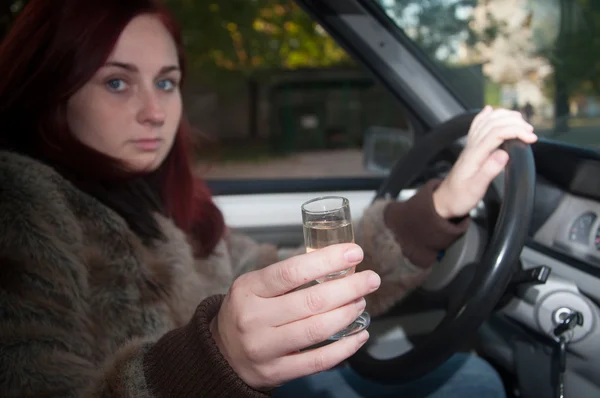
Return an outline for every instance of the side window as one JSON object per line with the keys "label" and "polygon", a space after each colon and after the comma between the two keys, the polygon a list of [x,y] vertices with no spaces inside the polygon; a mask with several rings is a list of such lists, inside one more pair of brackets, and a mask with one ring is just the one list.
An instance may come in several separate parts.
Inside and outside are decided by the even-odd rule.
{"label": "side window", "polygon": [[[412,145],[414,137],[401,104],[365,70],[354,62],[348,55],[329,35],[291,0],[257,0],[241,2],[211,2],[164,0],[182,27],[187,58],[188,74],[184,95],[186,114],[202,144],[198,153],[198,172],[208,180],[235,180],[349,178],[379,176]],[[9,0],[6,7],[0,11],[0,34],[5,34],[28,0]],[[373,138],[383,136],[390,145],[377,145]]]}
{"label": "side window", "polygon": [[[185,93],[185,103],[188,116],[193,126],[218,144],[199,154],[199,170],[208,180],[350,178],[380,175],[381,162],[387,162],[411,145],[412,137],[405,114],[399,102],[366,71],[355,63],[331,37],[292,1],[249,1],[235,7],[216,2],[209,6],[199,2],[173,1],[168,2],[182,25],[186,39],[191,78]],[[362,149],[367,145],[370,153],[374,153],[375,145],[369,146],[369,133],[391,134],[399,144],[392,148],[378,148],[379,156],[366,169]]]}

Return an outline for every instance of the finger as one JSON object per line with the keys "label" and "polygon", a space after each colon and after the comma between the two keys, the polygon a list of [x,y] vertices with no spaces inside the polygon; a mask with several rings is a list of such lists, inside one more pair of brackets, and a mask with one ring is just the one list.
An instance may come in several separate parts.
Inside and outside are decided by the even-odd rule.
{"label": "finger", "polygon": [[516,138],[528,144],[532,144],[536,142],[538,140],[538,136],[534,133],[533,128],[530,129],[528,128],[525,130],[519,130],[518,129]]}
{"label": "finger", "polygon": [[[325,313],[348,304],[373,292],[380,286],[381,279],[375,272],[368,270],[353,275],[293,292],[267,301],[267,306],[274,306],[273,311],[265,311],[271,315],[268,322],[272,326],[280,326],[319,314]],[[276,311],[275,307],[287,309],[284,311]]]}
{"label": "finger", "polygon": [[483,121],[474,132],[473,135],[474,140],[476,141],[489,133],[490,129],[495,126],[502,125],[510,123],[517,123],[522,124],[532,130],[534,128],[523,119],[521,114],[515,111],[508,110],[504,109],[499,109],[492,112],[488,118]]}
{"label": "finger", "polygon": [[277,378],[284,380],[288,380],[302,377],[321,372],[330,369],[354,354],[365,344],[370,336],[366,330],[355,335],[347,337],[328,345],[312,350],[294,354],[284,357],[279,364]]}
{"label": "finger", "polygon": [[483,194],[494,178],[496,178],[505,167],[509,160],[509,156],[506,151],[499,149],[492,153],[484,163],[478,173],[473,176],[472,185],[475,189],[481,191]]}
{"label": "finger", "polygon": [[250,285],[253,293],[263,298],[277,297],[305,284],[331,273],[342,271],[355,266],[362,261],[364,254],[359,245],[349,243],[332,245],[316,251],[290,258],[255,272],[248,276],[252,279]]}
{"label": "finger", "polygon": [[527,134],[526,128],[521,125],[510,124],[508,125],[495,127],[492,132],[484,137],[476,146],[472,152],[472,161],[481,167],[483,163],[490,155],[494,151],[505,141],[510,139],[514,139],[523,134]]}
{"label": "finger", "polygon": [[489,136],[496,135],[506,127],[512,126],[515,133],[505,139],[514,138],[518,138],[519,135],[533,134],[533,127],[528,123],[522,119],[508,118],[500,118],[498,119],[491,120],[481,127],[479,131],[472,141],[472,146],[478,146],[485,140],[489,139]]}
{"label": "finger", "polygon": [[482,124],[485,120],[489,119],[493,119],[505,116],[514,117],[522,119],[523,118],[522,114],[518,111],[511,110],[504,108],[499,108],[495,109],[490,106],[486,106],[474,119],[472,123],[472,129],[475,129]]}
{"label": "finger", "polygon": [[352,302],[328,312],[317,315],[281,326],[275,328],[269,339],[271,343],[267,349],[269,357],[277,357],[286,355],[306,348],[325,341],[330,337],[349,326],[364,311],[366,304],[365,299],[361,298]]}
{"label": "finger", "polygon": [[474,118],[471,124],[470,131],[473,132],[477,131],[477,130],[483,121],[493,112],[493,108],[491,106],[487,105],[474,117]]}

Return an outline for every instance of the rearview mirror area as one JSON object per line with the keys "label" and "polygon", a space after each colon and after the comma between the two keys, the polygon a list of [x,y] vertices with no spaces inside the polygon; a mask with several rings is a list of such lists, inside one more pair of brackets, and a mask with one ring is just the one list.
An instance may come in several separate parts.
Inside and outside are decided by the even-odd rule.
{"label": "rearview mirror area", "polygon": [[393,128],[377,126],[373,126],[368,128],[365,134],[363,149],[363,162],[365,169],[371,172],[383,175],[389,174],[397,161],[407,154],[414,144],[414,135],[412,131],[405,129]]}

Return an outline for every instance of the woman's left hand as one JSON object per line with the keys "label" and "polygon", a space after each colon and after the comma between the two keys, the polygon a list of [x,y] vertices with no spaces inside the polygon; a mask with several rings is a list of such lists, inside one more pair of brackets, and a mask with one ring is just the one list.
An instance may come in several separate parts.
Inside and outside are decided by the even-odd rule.
{"label": "woman's left hand", "polygon": [[487,105],[474,119],[468,133],[466,146],[448,175],[433,194],[433,200],[434,206],[439,215],[448,219],[467,215],[483,197],[490,183],[505,167],[509,159],[508,153],[498,147],[505,141],[511,139],[519,139],[528,144],[534,143],[538,138],[533,132],[533,127],[523,119],[520,112],[504,109],[493,109]]}

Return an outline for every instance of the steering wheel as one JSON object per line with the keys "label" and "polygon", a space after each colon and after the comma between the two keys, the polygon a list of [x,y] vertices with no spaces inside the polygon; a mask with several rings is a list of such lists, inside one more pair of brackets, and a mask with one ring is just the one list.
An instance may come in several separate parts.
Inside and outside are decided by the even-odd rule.
{"label": "steering wheel", "polygon": [[[533,208],[535,177],[535,167],[531,147],[519,140],[512,140],[504,143],[503,148],[511,156],[504,173],[504,191],[499,214],[491,238],[487,244],[465,293],[459,299],[458,305],[452,305],[436,328],[417,342],[410,350],[398,356],[387,359],[378,359],[369,354],[369,342],[348,360],[350,366],[362,376],[383,383],[395,383],[413,380],[430,372],[447,360],[473,337],[482,323],[487,319],[502,296],[510,281],[526,239]],[[458,116],[436,127],[412,148],[406,156],[399,160],[376,194],[376,199],[388,197],[396,198],[402,189],[410,186],[426,169],[429,163],[443,150],[453,144],[467,133],[476,113],[470,112]],[[437,271],[444,272],[443,268]]]}

